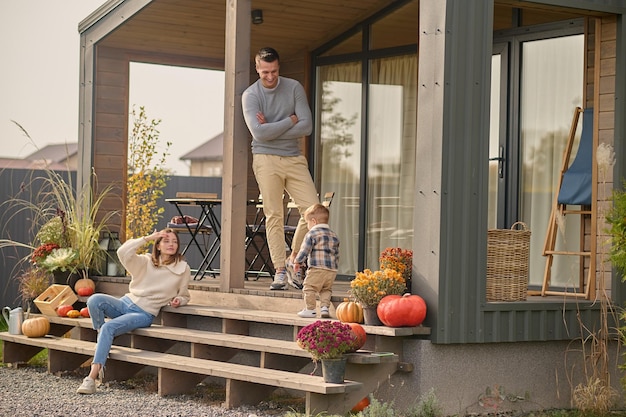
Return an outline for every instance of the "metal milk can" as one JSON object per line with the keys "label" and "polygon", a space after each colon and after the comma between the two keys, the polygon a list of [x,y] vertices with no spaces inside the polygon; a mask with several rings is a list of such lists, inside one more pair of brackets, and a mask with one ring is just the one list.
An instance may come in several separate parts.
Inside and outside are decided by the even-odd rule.
{"label": "metal milk can", "polygon": [[12,309],[9,307],[4,307],[3,311],[3,315],[5,319],[8,324],[9,329],[9,333],[17,335],[22,334],[22,330],[21,330],[24,319],[23,308],[19,307]]}

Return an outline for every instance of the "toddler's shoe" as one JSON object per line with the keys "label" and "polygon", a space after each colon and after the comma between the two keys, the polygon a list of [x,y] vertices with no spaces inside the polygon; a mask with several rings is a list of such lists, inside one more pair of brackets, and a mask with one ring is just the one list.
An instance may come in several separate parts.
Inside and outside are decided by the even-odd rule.
{"label": "toddler's shoe", "polygon": [[297,313],[299,317],[306,318],[315,318],[316,316],[316,310],[309,310],[305,308],[301,311]]}
{"label": "toddler's shoe", "polygon": [[321,315],[320,313],[321,318],[330,318],[330,314],[329,309],[328,307],[321,307],[320,310]]}

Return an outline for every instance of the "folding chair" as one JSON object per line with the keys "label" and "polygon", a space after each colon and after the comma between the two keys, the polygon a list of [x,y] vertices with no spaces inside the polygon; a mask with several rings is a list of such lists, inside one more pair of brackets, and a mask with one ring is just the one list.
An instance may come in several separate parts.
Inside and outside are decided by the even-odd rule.
{"label": "folding chair", "polygon": [[[543,254],[546,258],[546,263],[541,295],[565,295],[590,299],[595,297],[595,262],[596,231],[595,222],[597,206],[592,200],[593,170],[593,107],[583,110],[577,106],[575,111],[566,148],[564,152],[560,178],[555,194],[544,245]],[[574,291],[558,291],[550,290],[551,273],[555,255],[576,256],[580,257],[579,288]],[[562,220],[567,215],[576,215],[580,216],[581,231],[578,251],[556,250],[559,224],[559,216]],[[576,130],[581,112],[583,113],[582,130],[580,142],[576,156],[572,164],[568,168]],[[585,219],[591,219],[590,238],[590,250],[585,250],[584,241]],[[584,270],[588,270],[586,282]],[[589,263],[584,264],[587,258]],[[579,206],[573,208],[568,206]]]}
{"label": "folding chair", "polygon": [[328,208],[330,207],[335,194],[336,193],[332,191],[330,192],[326,192],[323,197],[322,202],[322,204]]}
{"label": "folding chair", "polygon": [[[246,272],[246,280],[250,276],[255,275],[256,281],[262,275],[273,276],[275,271],[270,259],[264,255],[264,251],[267,247],[265,216],[263,212],[263,204],[262,195],[259,195],[254,219],[252,223],[246,225],[246,232],[245,245],[246,253],[250,248],[254,249],[254,254],[250,261],[246,255],[246,260],[248,268]],[[254,268],[257,263],[261,263],[257,270]],[[262,242],[257,242],[258,238]]]}

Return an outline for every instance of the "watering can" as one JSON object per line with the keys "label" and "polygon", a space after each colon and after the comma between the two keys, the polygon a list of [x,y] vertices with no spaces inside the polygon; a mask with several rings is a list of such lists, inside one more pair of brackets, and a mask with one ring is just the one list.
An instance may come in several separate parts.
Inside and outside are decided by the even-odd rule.
{"label": "watering can", "polygon": [[17,335],[22,334],[21,328],[24,320],[23,308],[19,307],[12,309],[9,307],[4,307],[2,314],[8,324],[9,333]]}

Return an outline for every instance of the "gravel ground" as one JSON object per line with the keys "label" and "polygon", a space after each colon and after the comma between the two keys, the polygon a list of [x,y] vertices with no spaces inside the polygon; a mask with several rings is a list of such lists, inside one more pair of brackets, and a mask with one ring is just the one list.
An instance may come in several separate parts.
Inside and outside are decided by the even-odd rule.
{"label": "gravel ground", "polygon": [[[74,417],[85,416],[148,416],[152,417],[181,416],[275,417],[293,409],[286,401],[261,403],[258,407],[243,407],[235,409],[223,409],[220,404],[224,397],[223,391],[218,387],[207,386],[198,388],[196,394],[188,395],[161,397],[156,392],[156,379],[149,376],[139,379],[123,382],[113,382],[100,385],[94,395],[80,395],[75,392],[84,376],[76,373],[66,373],[58,375],[49,374],[44,367],[27,367],[13,368],[1,366],[0,371],[0,416],[70,416]],[[293,404],[294,409],[300,404]]]}

